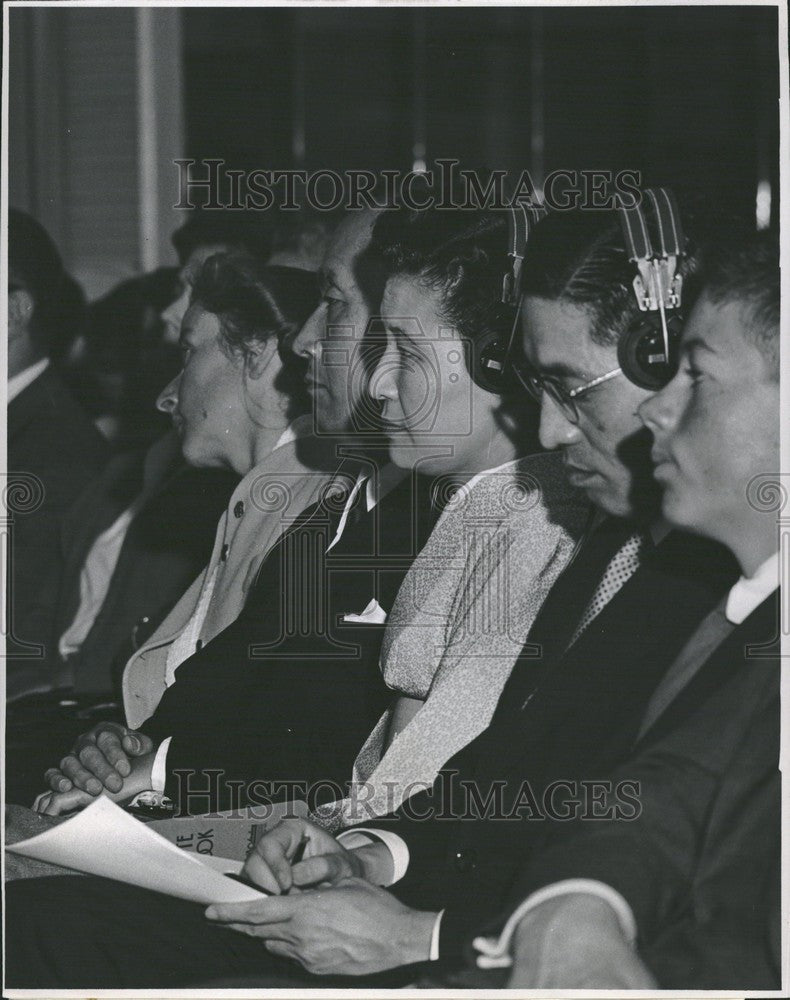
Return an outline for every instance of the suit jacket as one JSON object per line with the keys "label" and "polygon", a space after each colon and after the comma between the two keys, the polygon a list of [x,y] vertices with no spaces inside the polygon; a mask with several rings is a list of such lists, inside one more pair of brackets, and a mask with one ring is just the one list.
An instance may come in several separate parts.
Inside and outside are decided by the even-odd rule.
{"label": "suit jacket", "polygon": [[235,474],[219,469],[194,469],[184,465],[177,437],[169,433],[146,451],[131,452],[116,456],[65,516],[63,527],[64,570],[53,638],[54,646],[73,621],[80,603],[80,573],[95,540],[138,498],[139,507],[127,531],[105,598],[79,650],[68,658],[63,670],[64,683],[73,683],[76,692],[96,694],[111,691],[114,657],[139,629],[154,630],[210,558],[216,521],[239,478]]}
{"label": "suit jacket", "polygon": [[128,724],[135,729],[154,712],[166,687],[167,657],[174,641],[180,636],[196,609],[205,584],[216,573],[210,602],[199,635],[195,637],[201,646],[206,645],[236,619],[244,604],[248,590],[261,562],[283,532],[303,510],[313,504],[330,481],[343,474],[324,441],[309,434],[301,434],[270,453],[238,483],[229,500],[226,493],[221,514],[205,559],[185,583],[181,595],[166,617],[127,662],[122,681],[124,704]]}
{"label": "suit jacket", "polygon": [[440,954],[453,961],[461,956],[465,934],[497,910],[544,827],[553,783],[601,774],[634,739],[648,698],[692,631],[737,575],[733,564],[718,546],[673,533],[645,557],[638,569],[567,652],[563,651],[605,565],[624,539],[615,533],[608,544],[592,540],[548,596],[529,638],[541,640],[543,657],[521,659],[511,674],[489,728],[447,763],[430,792],[412,797],[388,821],[406,841],[411,855],[407,874],[392,890],[404,902],[422,909],[446,909],[441,925]]}
{"label": "suit jacket", "polygon": [[[54,686],[57,650],[52,641],[58,596],[63,568],[60,544],[60,530],[65,514],[107,461],[110,453],[109,446],[73,398],[57,372],[50,366],[8,405],[8,475],[11,483],[15,474],[36,477],[42,490],[40,505],[34,510],[14,509],[12,495],[7,496],[12,522],[12,564],[8,582],[11,604],[11,632],[7,641],[7,695],[10,700],[28,693],[50,690]],[[30,643],[44,645],[43,653],[30,649]]]}
{"label": "suit jacket", "polygon": [[[264,559],[243,610],[235,622],[179,667],[174,684],[165,691],[153,716],[141,727],[157,741],[172,736],[167,759],[167,793],[191,813],[235,805],[231,781],[241,783],[241,803],[295,795],[313,805],[340,797],[356,752],[389,697],[378,667],[383,625],[341,623],[344,613],[359,614],[374,597],[386,611],[434,518],[425,515],[415,527],[412,479],[408,476],[368,513],[361,496],[338,544],[326,552],[339,517],[338,503],[326,499],[305,513]],[[179,790],[188,787],[210,788],[209,794],[185,800]],[[279,790],[271,785],[252,787],[256,783],[280,782]],[[299,782],[297,792],[282,783]]]}
{"label": "suit jacket", "polygon": [[629,820],[552,824],[544,845],[527,864],[510,895],[514,904],[546,884],[568,878],[595,878],[617,889],[630,905],[637,921],[640,954],[664,989],[768,990],[781,988],[780,877],[781,818],[779,758],[779,649],[748,653],[778,636],[778,599],[774,593],[717,648],[685,688],[607,777],[615,788],[620,781],[638,782],[639,815]]}

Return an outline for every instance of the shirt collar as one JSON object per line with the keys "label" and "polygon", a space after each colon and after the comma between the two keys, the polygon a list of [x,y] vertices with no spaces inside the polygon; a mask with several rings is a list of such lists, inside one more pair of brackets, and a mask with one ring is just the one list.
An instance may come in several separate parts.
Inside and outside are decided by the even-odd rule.
{"label": "shirt collar", "polygon": [[731,589],[726,602],[725,615],[728,621],[738,626],[779,586],[779,553],[776,552],[762,563],[753,576],[747,578],[742,576]]}
{"label": "shirt collar", "polygon": [[44,358],[8,379],[7,388],[7,400],[9,403],[14,399],[48,368],[50,363],[49,358]]}
{"label": "shirt collar", "polygon": [[313,418],[311,414],[303,414],[295,419],[284,431],[276,443],[273,450],[275,450],[287,444],[297,440],[307,435],[312,429]]}

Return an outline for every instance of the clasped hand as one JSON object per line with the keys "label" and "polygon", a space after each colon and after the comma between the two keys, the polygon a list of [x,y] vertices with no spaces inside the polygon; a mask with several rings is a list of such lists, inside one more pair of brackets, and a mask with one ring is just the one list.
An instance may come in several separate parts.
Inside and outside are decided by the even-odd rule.
{"label": "clasped hand", "polygon": [[152,739],[119,723],[103,722],[78,738],[71,752],[62,759],[58,767],[47,770],[44,777],[50,789],[38,796],[33,805],[34,810],[49,815],[57,815],[83,807],[101,794],[107,794],[115,800],[124,801],[149,788],[155,748]]}

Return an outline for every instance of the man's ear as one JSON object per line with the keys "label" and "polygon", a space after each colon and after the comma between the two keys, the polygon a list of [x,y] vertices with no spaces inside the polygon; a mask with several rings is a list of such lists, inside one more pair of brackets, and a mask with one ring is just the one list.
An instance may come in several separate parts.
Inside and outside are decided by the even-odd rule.
{"label": "man's ear", "polygon": [[9,339],[16,338],[28,331],[33,314],[34,304],[33,298],[25,288],[17,288],[8,292],[8,321]]}
{"label": "man's ear", "polygon": [[277,341],[276,337],[271,337],[262,343],[257,342],[248,346],[245,363],[247,376],[254,380],[260,379],[275,359],[279,358]]}

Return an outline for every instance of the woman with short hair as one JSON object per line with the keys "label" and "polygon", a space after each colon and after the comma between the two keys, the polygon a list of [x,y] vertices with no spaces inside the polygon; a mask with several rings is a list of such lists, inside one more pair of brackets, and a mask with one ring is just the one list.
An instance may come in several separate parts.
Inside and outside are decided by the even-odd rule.
{"label": "woman with short hair", "polygon": [[380,402],[391,461],[431,481],[433,504],[443,509],[427,544],[417,556],[400,589],[387,622],[381,657],[383,677],[396,695],[356,759],[351,796],[315,812],[319,823],[332,829],[393,811],[412,792],[431,785],[443,764],[485,728],[545,596],[573,554],[588,519],[589,503],[567,484],[559,454],[537,454],[537,410],[517,381],[490,373],[489,361],[501,361],[514,329],[514,308],[503,302],[503,275],[507,272],[508,224],[504,211],[429,210],[384,212],[374,228],[370,263],[380,268],[385,284],[380,310],[387,346],[371,378],[370,392]]}

